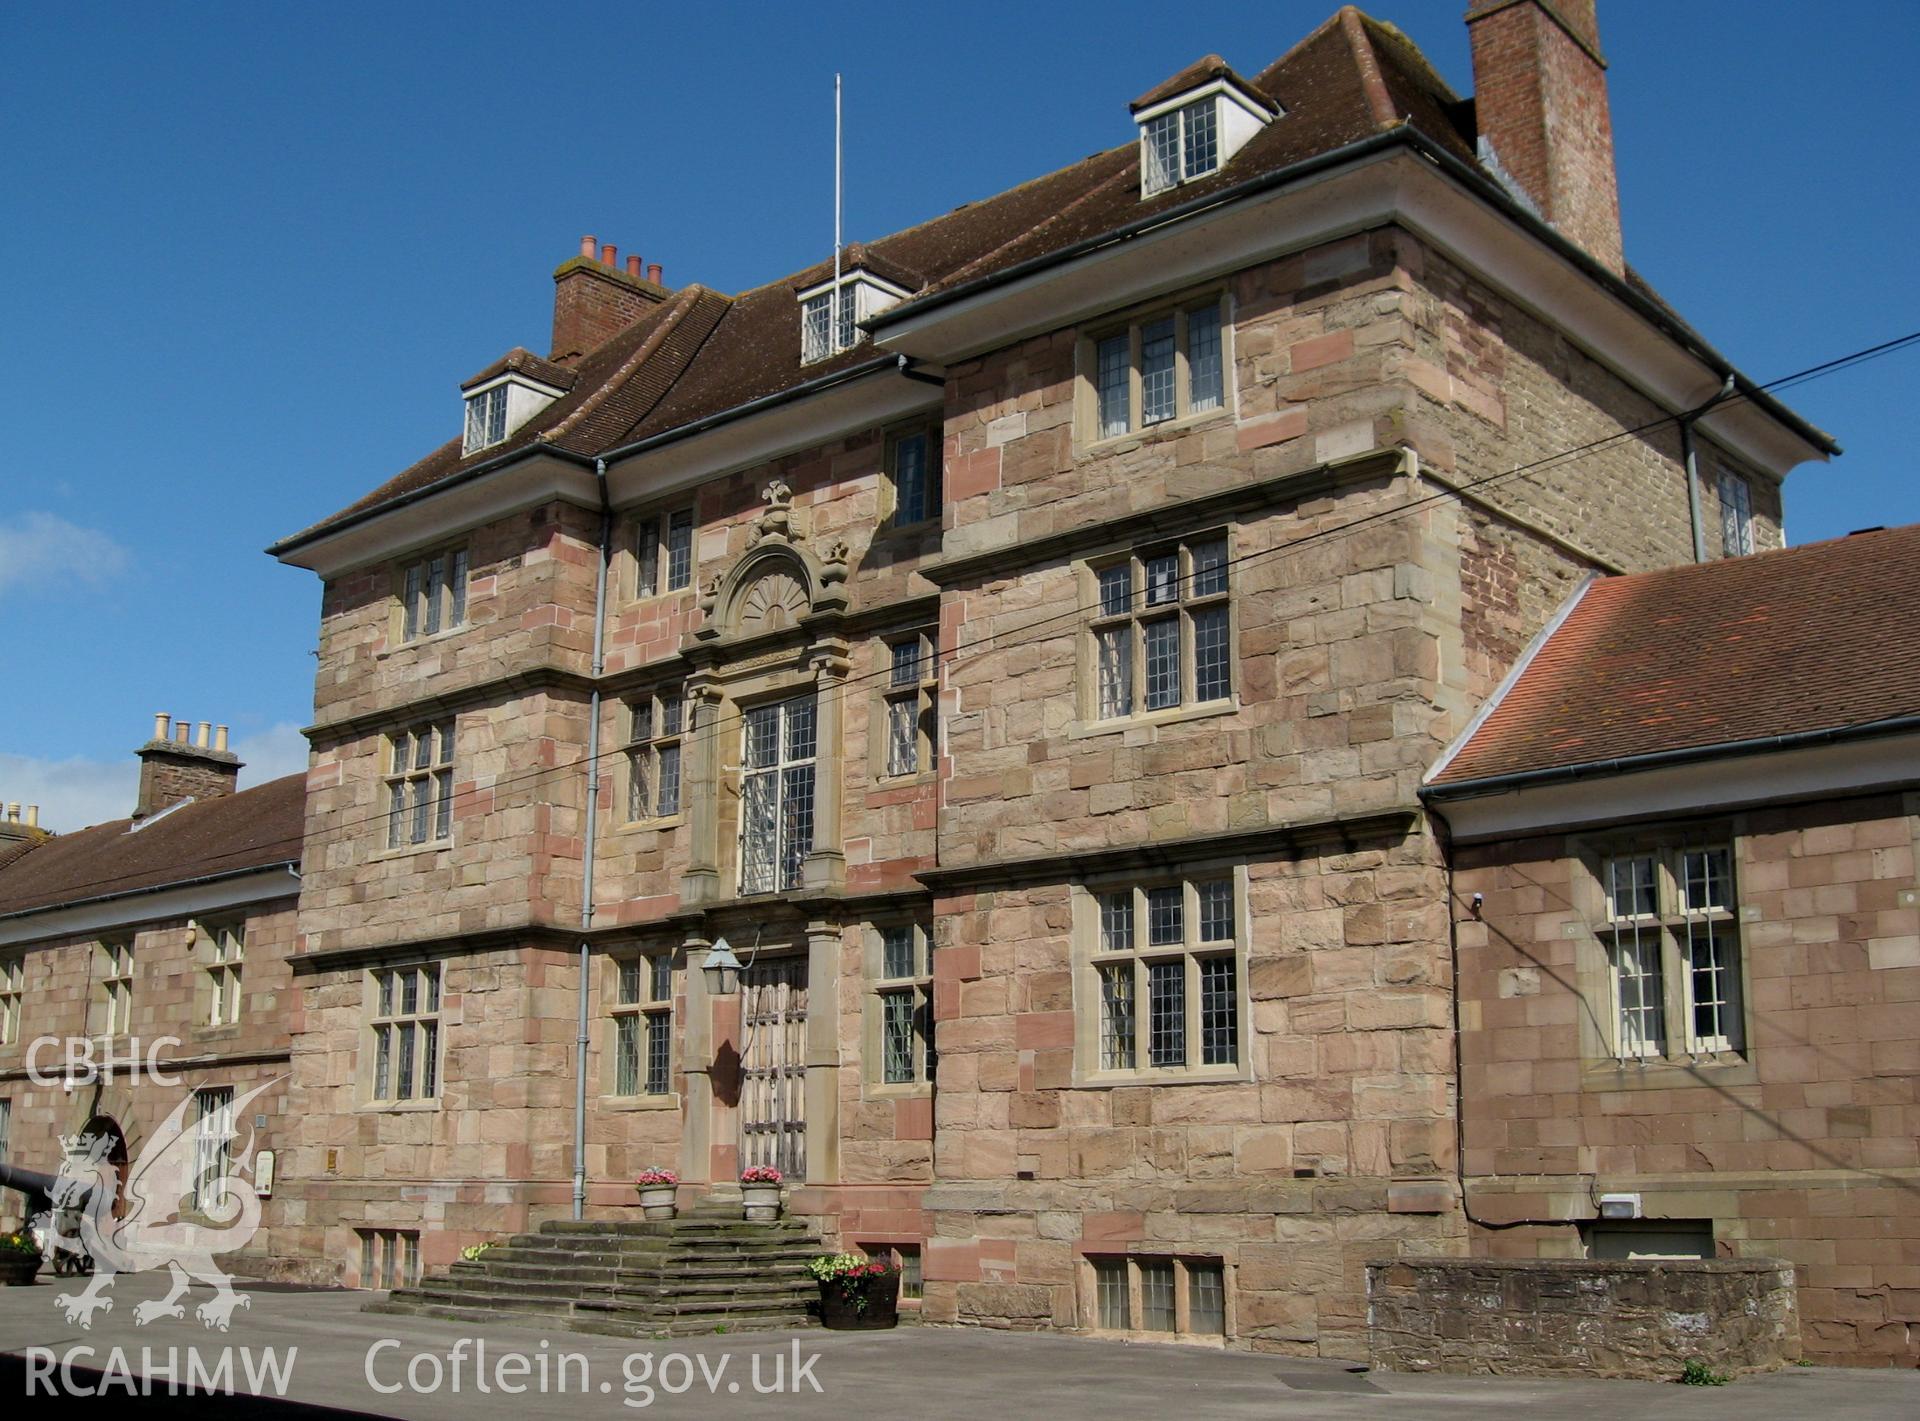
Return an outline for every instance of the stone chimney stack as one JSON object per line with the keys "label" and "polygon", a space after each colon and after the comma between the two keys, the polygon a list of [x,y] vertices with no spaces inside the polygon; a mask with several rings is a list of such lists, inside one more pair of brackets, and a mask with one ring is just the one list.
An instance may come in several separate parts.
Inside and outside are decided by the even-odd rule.
{"label": "stone chimney stack", "polygon": [[1521,187],[1542,216],[1616,275],[1624,272],[1624,262],[1605,62],[1599,47],[1595,0],[1473,0],[1467,13],[1475,86],[1474,102],[1482,158],[1503,171]]}
{"label": "stone chimney stack", "polygon": [[556,287],[550,360],[569,367],[668,297],[658,263],[647,268],[648,277],[641,277],[641,258],[629,256],[625,271],[618,265],[618,249],[614,244],[599,245],[593,235],[582,237],[579,255],[563,263],[553,274]]}
{"label": "stone chimney stack", "polygon": [[153,738],[137,751],[141,764],[138,799],[132,816],[137,822],[188,799],[206,800],[234,793],[242,763],[228,748],[228,727],[200,721],[196,737],[191,720],[181,717],[176,723],[167,713],[155,713]]}

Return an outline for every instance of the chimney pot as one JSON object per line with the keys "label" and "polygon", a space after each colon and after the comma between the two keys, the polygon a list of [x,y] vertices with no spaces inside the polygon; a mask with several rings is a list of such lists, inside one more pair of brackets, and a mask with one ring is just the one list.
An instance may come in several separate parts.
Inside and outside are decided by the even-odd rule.
{"label": "chimney pot", "polygon": [[211,722],[201,721],[198,725],[195,741],[196,747],[204,749],[209,748],[211,735]]}
{"label": "chimney pot", "polygon": [[580,257],[592,259],[595,255],[597,248],[597,238],[592,234],[582,236],[580,247]]}
{"label": "chimney pot", "polygon": [[218,751],[224,752],[228,751],[229,727],[225,725],[217,725],[215,731],[214,748]]}
{"label": "chimney pot", "polygon": [[16,823],[20,822],[20,805],[16,802],[8,802],[6,806],[6,816],[7,822]]}
{"label": "chimney pot", "polygon": [[154,717],[154,729],[152,739],[158,741],[165,740],[169,738],[171,717],[166,713],[156,713]]}
{"label": "chimney pot", "polygon": [[617,266],[617,246],[613,244],[604,244],[601,249],[600,259],[603,264],[609,266]]}
{"label": "chimney pot", "polygon": [[26,808],[26,825],[31,828],[37,828],[39,808],[38,804],[29,804]]}
{"label": "chimney pot", "polygon": [[647,279],[655,285],[663,285],[663,266],[658,263],[651,263],[647,269]]}
{"label": "chimney pot", "polygon": [[174,729],[175,733],[174,739],[176,744],[184,745],[188,743],[191,730],[191,722],[186,718],[176,718]]}
{"label": "chimney pot", "polygon": [[642,264],[642,258],[638,255],[628,255],[626,269],[628,275],[638,278],[643,275]]}

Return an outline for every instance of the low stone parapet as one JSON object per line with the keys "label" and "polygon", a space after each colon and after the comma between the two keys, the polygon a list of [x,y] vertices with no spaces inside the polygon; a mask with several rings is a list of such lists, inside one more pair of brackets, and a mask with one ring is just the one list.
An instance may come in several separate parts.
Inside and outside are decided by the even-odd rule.
{"label": "low stone parapet", "polygon": [[1715,1371],[1734,1374],[1773,1369],[1799,1357],[1800,1341],[1792,1265],[1778,1260],[1695,1260],[1649,1261],[1405,1258],[1368,1265],[1368,1344],[1373,1366],[1392,1371],[1675,1379],[1689,1359],[1700,1359]]}

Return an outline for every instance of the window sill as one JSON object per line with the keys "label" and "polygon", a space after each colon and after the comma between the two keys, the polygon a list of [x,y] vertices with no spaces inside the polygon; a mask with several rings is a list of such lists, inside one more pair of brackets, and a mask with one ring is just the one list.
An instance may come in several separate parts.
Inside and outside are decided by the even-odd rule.
{"label": "window sill", "polygon": [[618,826],[614,832],[618,835],[622,835],[669,830],[681,827],[685,821],[684,813],[677,813],[673,815],[649,819],[629,821]]}
{"label": "window sill", "polygon": [[1237,695],[1226,699],[1154,711],[1145,711],[1114,719],[1070,722],[1067,728],[1068,740],[1074,740],[1119,733],[1144,727],[1153,728],[1237,713],[1241,708]]}
{"label": "window sill", "polygon": [[193,1039],[197,1042],[218,1042],[232,1039],[241,1033],[242,1023],[234,1022],[213,1026],[204,1026],[196,1028],[193,1032]]}
{"label": "window sill", "polygon": [[1181,436],[1218,425],[1227,426],[1234,422],[1233,412],[1225,404],[1220,408],[1156,423],[1120,434],[1095,438],[1078,445],[1076,452],[1080,458],[1104,457],[1112,454],[1128,452],[1133,448],[1162,441],[1170,436]]}
{"label": "window sill", "polygon": [[864,1092],[865,1099],[876,1101],[892,1101],[930,1098],[933,1093],[932,1082],[899,1082],[891,1083],[877,1082],[867,1086]]}
{"label": "window sill", "polygon": [[1718,1053],[1693,1057],[1652,1057],[1639,1060],[1608,1057],[1587,1061],[1580,1085],[1584,1091],[1650,1090],[1697,1088],[1707,1079],[1717,1087],[1759,1083],[1758,1069],[1753,1060],[1735,1053]]}
{"label": "window sill", "polygon": [[1230,1067],[1202,1067],[1182,1069],[1151,1069],[1135,1071],[1099,1071],[1075,1074],[1072,1089],[1109,1089],[1142,1086],[1157,1086],[1212,1085],[1250,1083],[1253,1078],[1250,1068],[1237,1065]]}
{"label": "window sill", "polygon": [[690,582],[686,586],[668,589],[660,592],[637,595],[627,598],[622,604],[622,610],[630,610],[644,607],[648,604],[663,602],[675,598],[683,597],[694,592],[697,581],[697,577],[694,582]]}
{"label": "window sill", "polygon": [[448,852],[451,848],[451,841],[436,840],[429,843],[380,850],[369,856],[368,862],[379,862],[412,858],[427,854]]}
{"label": "window sill", "polygon": [[472,629],[474,623],[469,619],[456,625],[431,634],[418,636],[410,640],[397,640],[391,645],[376,653],[376,661],[383,661],[399,654],[414,651],[450,640]]}
{"label": "window sill", "polygon": [[944,525],[944,515],[934,515],[909,523],[895,523],[890,520],[874,530],[873,541],[890,540],[904,541],[942,533]]}
{"label": "window sill", "polygon": [[356,1113],[400,1114],[441,1111],[442,1107],[440,1099],[436,1097],[428,1099],[389,1101],[373,1101],[363,1102],[356,1107]]}
{"label": "window sill", "polygon": [[873,791],[894,789],[931,783],[937,779],[936,773],[930,769],[926,769],[907,774],[897,775],[876,775],[869,786]]}
{"label": "window sill", "polygon": [[1188,1332],[1139,1330],[1087,1327],[1076,1330],[1078,1334],[1091,1338],[1139,1343],[1203,1347],[1223,1349],[1229,1339],[1221,1334],[1199,1334]]}
{"label": "window sill", "polygon": [[612,1112],[624,1113],[631,1112],[674,1111],[680,1109],[682,1102],[678,1091],[660,1095],[624,1096],[604,1094],[599,1097],[600,1108]]}

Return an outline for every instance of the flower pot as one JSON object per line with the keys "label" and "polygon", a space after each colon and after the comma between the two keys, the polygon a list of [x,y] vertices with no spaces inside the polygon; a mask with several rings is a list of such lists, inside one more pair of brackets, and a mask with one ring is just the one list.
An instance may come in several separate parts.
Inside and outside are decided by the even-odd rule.
{"label": "flower pot", "polygon": [[874,1330],[892,1328],[898,1324],[898,1294],[900,1279],[897,1274],[871,1278],[822,1280],[819,1284],[821,1296],[820,1319],[823,1327],[835,1330]]}
{"label": "flower pot", "polygon": [[638,1189],[639,1199],[645,1218],[651,1220],[672,1220],[676,1213],[677,1187],[673,1185],[655,1186],[643,1186]]}
{"label": "flower pot", "polygon": [[781,1213],[781,1186],[777,1184],[742,1183],[741,1188],[746,1220],[764,1222],[777,1220]]}
{"label": "flower pot", "polygon": [[39,1254],[8,1250],[0,1253],[0,1285],[11,1286],[25,1286],[33,1283],[43,1261]]}

